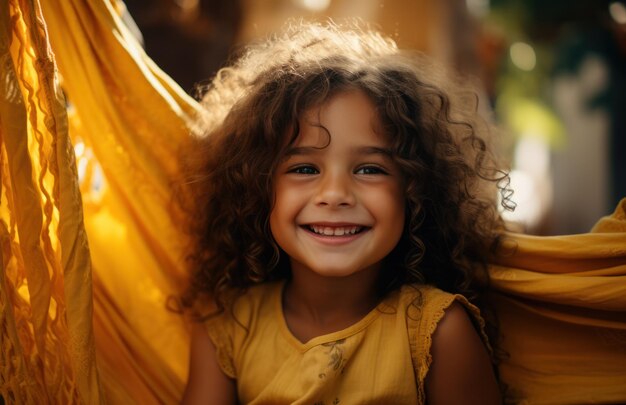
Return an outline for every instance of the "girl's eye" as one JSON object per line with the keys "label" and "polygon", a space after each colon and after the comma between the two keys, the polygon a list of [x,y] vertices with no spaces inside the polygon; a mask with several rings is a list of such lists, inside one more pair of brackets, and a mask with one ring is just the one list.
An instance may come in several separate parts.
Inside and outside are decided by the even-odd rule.
{"label": "girl's eye", "polygon": [[388,173],[383,169],[377,166],[364,166],[357,169],[356,174],[375,175],[381,174],[383,175],[387,175]]}
{"label": "girl's eye", "polygon": [[311,175],[318,174],[319,172],[315,167],[311,166],[301,166],[293,168],[288,173],[292,173],[304,175]]}

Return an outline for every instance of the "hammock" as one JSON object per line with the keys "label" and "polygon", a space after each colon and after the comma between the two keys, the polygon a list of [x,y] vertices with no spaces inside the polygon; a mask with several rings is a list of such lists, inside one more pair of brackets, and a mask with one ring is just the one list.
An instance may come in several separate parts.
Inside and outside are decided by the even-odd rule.
{"label": "hammock", "polygon": [[[166,296],[177,291],[183,278],[182,237],[175,226],[181,215],[171,208],[172,184],[178,175],[177,148],[188,136],[199,106],[150,61],[119,17],[120,5],[113,0],[7,0],[0,3],[0,351],[0,394],[7,403],[32,404],[58,403],[167,404],[180,402],[187,371],[188,331],[181,317],[165,309]],[[626,200],[622,201],[612,216],[603,218],[589,234],[552,237],[537,237],[509,234],[509,241],[517,246],[514,253],[492,265],[493,291],[492,298],[502,321],[503,349],[509,353],[500,368],[502,379],[530,403],[626,403]]]}

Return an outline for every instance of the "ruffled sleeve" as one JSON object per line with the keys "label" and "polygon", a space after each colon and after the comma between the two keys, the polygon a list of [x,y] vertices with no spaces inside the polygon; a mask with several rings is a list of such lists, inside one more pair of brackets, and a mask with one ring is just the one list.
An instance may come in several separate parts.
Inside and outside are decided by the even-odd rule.
{"label": "ruffled sleeve", "polygon": [[215,347],[219,366],[224,373],[231,378],[236,379],[236,373],[234,364],[233,333],[232,317],[225,313],[221,313],[214,316],[205,321],[205,328],[211,340]]}
{"label": "ruffled sleeve", "polygon": [[[447,293],[434,287],[424,287],[419,289],[420,295],[417,301],[413,301],[407,311],[408,332],[413,364],[416,375],[419,396],[424,404],[425,399],[424,382],[432,361],[431,351],[432,337],[439,323],[447,310],[455,301],[464,306],[488,350],[492,352],[484,329],[485,323],[478,308],[469,302],[464,296]],[[417,306],[412,303],[419,303]]]}

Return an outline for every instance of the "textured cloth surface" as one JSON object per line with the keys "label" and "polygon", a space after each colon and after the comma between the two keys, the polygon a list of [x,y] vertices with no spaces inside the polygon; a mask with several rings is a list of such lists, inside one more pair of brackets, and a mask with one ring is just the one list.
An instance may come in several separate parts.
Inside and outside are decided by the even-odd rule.
{"label": "textured cloth surface", "polygon": [[[176,227],[181,215],[172,209],[173,185],[179,176],[178,147],[188,136],[199,106],[151,62],[119,17],[122,8],[116,0],[11,0],[0,2],[0,357],[0,393],[8,403],[159,404],[179,403],[186,378],[189,346],[188,330],[181,318],[166,309],[166,297],[179,289],[183,269],[182,250],[184,239]],[[602,219],[591,233],[547,238],[508,234],[511,250],[491,266],[493,300],[502,319],[503,346],[509,354],[501,366],[503,380],[532,403],[626,403],[626,202],[622,201],[613,216]]]}
{"label": "textured cloth surface", "polygon": [[424,380],[431,362],[430,355],[431,338],[446,309],[455,301],[464,304],[482,333],[483,322],[477,309],[461,296],[449,294],[435,288],[426,286],[407,286],[389,296],[358,322],[342,330],[316,337],[307,342],[301,342],[290,332],[282,312],[282,297],[283,281],[253,287],[234,304],[233,308],[209,319],[206,323],[206,329],[216,348],[220,366],[226,374],[236,379],[239,402],[243,404],[339,404],[413,404],[425,402]]}
{"label": "textured cloth surface", "polygon": [[0,1],[0,315],[0,394],[8,403],[29,404],[62,403],[99,403],[102,399],[102,391],[99,384],[92,321],[92,273],[73,149],[69,141],[65,98],[59,87],[52,53],[41,11],[35,2]]}
{"label": "textured cloth surface", "polygon": [[545,237],[522,235],[509,235],[510,254],[504,255],[489,268],[492,281],[492,301],[501,321],[502,347],[508,354],[500,368],[502,378],[526,404],[626,403],[626,199],[623,198],[613,214],[599,220],[591,232],[586,234]]}

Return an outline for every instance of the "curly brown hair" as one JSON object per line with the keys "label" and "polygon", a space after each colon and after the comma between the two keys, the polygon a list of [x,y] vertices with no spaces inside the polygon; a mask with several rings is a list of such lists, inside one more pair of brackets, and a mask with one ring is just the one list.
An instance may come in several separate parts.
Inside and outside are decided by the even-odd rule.
{"label": "curly brown hair", "polygon": [[372,100],[391,144],[392,156],[402,173],[406,187],[406,221],[401,241],[386,260],[389,271],[385,271],[381,295],[406,284],[428,283],[449,292],[460,293],[481,307],[484,290],[488,283],[487,260],[498,246],[502,223],[497,210],[496,189],[501,192],[504,206],[509,202],[508,174],[499,170],[489,146],[490,126],[477,114],[477,98],[475,93],[446,78],[421,55],[399,50],[393,41],[372,30],[352,24],[348,27],[331,24],[292,23],[282,34],[250,47],[231,66],[221,70],[206,89],[202,100],[206,115],[199,120],[200,136],[193,139],[184,160],[190,173],[186,184],[192,192],[186,204],[190,214],[189,229],[193,246],[188,257],[191,269],[189,286],[182,297],[183,307],[191,307],[202,296],[209,296],[222,309],[251,285],[290,277],[288,262],[270,233],[269,218],[273,201],[273,175],[285,152],[298,136],[298,118],[309,108],[319,106],[339,92],[360,88]]}

